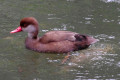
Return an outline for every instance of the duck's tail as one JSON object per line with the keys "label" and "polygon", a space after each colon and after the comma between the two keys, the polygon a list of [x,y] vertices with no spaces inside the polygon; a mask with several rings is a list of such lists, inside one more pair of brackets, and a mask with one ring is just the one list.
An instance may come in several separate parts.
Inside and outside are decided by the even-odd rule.
{"label": "duck's tail", "polygon": [[99,39],[95,39],[95,38],[89,36],[88,38],[87,36],[88,42],[90,45],[95,43],[99,41]]}
{"label": "duck's tail", "polygon": [[87,35],[76,34],[75,37],[77,42],[78,41],[84,41],[82,42],[86,41],[88,44],[89,45],[96,43],[98,40],[99,42],[99,40]]}

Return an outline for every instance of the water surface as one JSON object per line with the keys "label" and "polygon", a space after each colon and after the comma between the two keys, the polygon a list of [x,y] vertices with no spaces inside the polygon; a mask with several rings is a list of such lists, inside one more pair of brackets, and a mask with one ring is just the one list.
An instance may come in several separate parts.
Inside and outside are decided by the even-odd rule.
{"label": "water surface", "polygon": [[[120,1],[118,0],[33,0],[28,0],[30,1],[24,0],[0,0],[0,55],[0,80],[98,80],[96,79],[105,80],[119,80],[120,78],[120,54],[119,56],[120,50],[120,37],[119,39],[120,33],[119,35],[120,27]],[[88,49],[74,52],[72,52],[70,58],[63,64],[61,64],[66,54],[52,54],[40,53],[29,50],[27,50],[24,46],[24,40],[27,35],[26,33],[9,34],[10,31],[18,27],[19,25],[19,21],[24,17],[30,17],[28,16],[32,16],[34,17],[39,21],[40,31],[39,36],[42,36],[45,32],[53,30],[67,30],[77,32],[83,34],[87,34],[96,38],[100,40],[99,42],[89,47]]]}

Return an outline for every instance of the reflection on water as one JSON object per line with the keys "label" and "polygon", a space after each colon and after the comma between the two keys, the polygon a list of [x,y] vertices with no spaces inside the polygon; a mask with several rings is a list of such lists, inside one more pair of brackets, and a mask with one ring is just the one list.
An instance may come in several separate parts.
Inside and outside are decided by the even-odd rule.
{"label": "reflection on water", "polygon": [[115,45],[106,44],[102,44],[98,45],[92,45],[89,49],[85,50],[82,50],[78,52],[79,51],[72,53],[70,60],[70,64],[69,62],[68,65],[75,66],[71,64],[75,63],[74,64],[78,63],[82,63],[90,61],[98,60],[102,60],[104,58],[102,57],[107,55],[111,56],[109,55],[113,56],[117,56],[117,54],[106,54],[109,52],[113,53],[114,52],[113,47]]}
{"label": "reflection on water", "polygon": [[104,41],[108,40],[115,39],[115,36],[111,35],[109,36],[105,34],[99,34],[101,35],[97,35],[94,37],[101,39],[99,40],[104,40]]}
{"label": "reflection on water", "polygon": [[60,19],[62,18],[57,18],[55,14],[48,14],[49,18],[48,16],[48,21],[50,19],[55,20]]}
{"label": "reflection on water", "polygon": [[110,2],[115,2],[120,3],[120,1],[118,0],[101,0],[107,3]]}
{"label": "reflection on water", "polygon": [[[75,80],[85,79],[89,79],[89,77],[92,77],[96,79],[100,79],[101,77],[103,80],[105,76],[109,76],[108,75],[106,72],[106,71],[108,72],[107,70],[111,70],[110,69],[109,67],[111,67],[112,67],[116,65],[115,63],[114,65],[115,59],[111,59],[110,57],[117,57],[118,55],[114,53],[113,47],[117,47],[116,46],[108,44],[100,44],[97,46],[90,46],[92,47],[87,50],[83,50],[78,52],[76,52],[73,54],[72,55],[69,61],[66,66],[65,65],[62,69],[65,71],[67,71],[72,72],[77,75]],[[105,67],[103,70],[103,66],[104,67],[107,66],[109,66],[106,70]],[[119,72],[116,72],[116,74],[118,77],[119,73]],[[100,71],[98,72],[95,70],[99,69]],[[113,54],[108,54],[108,52],[112,53]],[[116,76],[113,76],[113,78],[116,77]],[[119,65],[119,63],[116,64]],[[92,74],[96,73],[95,74],[95,75]],[[105,73],[102,73],[103,72]]]}

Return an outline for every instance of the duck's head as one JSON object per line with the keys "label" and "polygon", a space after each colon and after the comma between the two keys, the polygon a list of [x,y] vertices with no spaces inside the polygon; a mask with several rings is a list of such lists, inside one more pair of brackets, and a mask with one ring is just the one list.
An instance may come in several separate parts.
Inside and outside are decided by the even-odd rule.
{"label": "duck's head", "polygon": [[33,17],[25,17],[27,18],[23,18],[20,22],[20,26],[14,30],[9,33],[13,33],[22,32],[20,31],[28,32],[28,37],[35,38],[37,37],[39,28],[38,29],[38,24],[37,20]]}

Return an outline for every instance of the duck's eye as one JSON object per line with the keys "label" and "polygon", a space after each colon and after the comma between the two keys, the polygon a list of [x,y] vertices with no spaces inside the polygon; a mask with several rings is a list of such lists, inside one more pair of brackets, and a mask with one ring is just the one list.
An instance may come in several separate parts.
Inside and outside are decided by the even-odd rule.
{"label": "duck's eye", "polygon": [[22,24],[20,24],[21,27],[25,27],[24,26],[23,22]]}
{"label": "duck's eye", "polygon": [[26,27],[27,25],[28,24],[24,24],[23,27]]}
{"label": "duck's eye", "polygon": [[21,24],[21,28],[22,27],[24,28],[28,26],[28,24]]}

